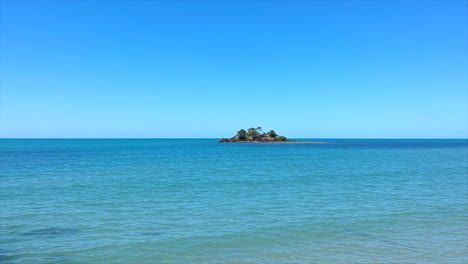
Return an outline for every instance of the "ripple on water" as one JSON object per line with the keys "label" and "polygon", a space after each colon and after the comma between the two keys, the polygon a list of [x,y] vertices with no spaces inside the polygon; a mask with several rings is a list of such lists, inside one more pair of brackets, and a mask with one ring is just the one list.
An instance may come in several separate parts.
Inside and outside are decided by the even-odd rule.
{"label": "ripple on water", "polygon": [[52,238],[68,236],[76,235],[80,233],[80,230],[76,228],[70,227],[71,228],[55,227],[46,227],[48,228],[43,228],[35,229],[31,231],[23,233],[21,234],[24,236],[31,236],[47,238]]}

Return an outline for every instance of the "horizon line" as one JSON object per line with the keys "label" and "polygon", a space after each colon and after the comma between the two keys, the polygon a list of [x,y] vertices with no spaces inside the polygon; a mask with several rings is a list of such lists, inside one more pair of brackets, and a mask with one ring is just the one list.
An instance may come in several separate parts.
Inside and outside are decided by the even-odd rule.
{"label": "horizon line", "polygon": [[[5,139],[213,139],[224,138],[222,137],[203,137],[205,138],[197,137],[0,137],[0,140]],[[323,137],[290,137],[290,139],[451,139],[464,140],[468,140],[468,138],[446,138],[440,137],[442,138],[416,137],[380,137],[351,137],[347,138],[343,137],[335,137],[337,138],[329,137],[331,138]]]}

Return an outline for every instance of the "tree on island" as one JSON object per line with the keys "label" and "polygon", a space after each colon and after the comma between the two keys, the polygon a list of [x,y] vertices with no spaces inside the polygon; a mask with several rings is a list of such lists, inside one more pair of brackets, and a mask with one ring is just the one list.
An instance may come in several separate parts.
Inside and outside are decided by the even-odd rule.
{"label": "tree on island", "polygon": [[247,131],[243,129],[239,130],[237,133],[237,137],[238,135],[239,139],[244,140],[246,139]]}
{"label": "tree on island", "polygon": [[278,136],[276,132],[274,130],[270,130],[268,133],[269,136],[274,138]]}
{"label": "tree on island", "polygon": [[247,132],[247,136],[251,137],[253,139],[259,139],[261,138],[261,134],[257,131],[262,129],[260,128],[262,127],[258,127],[256,128],[249,128]]}

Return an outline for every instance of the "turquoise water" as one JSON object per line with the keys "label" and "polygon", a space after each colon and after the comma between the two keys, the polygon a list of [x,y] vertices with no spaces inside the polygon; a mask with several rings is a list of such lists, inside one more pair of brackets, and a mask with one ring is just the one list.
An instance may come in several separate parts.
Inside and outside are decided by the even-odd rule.
{"label": "turquoise water", "polygon": [[120,139],[24,140],[2,139],[0,157],[1,166],[0,263],[393,263],[467,263],[468,257],[468,145],[467,140],[330,140],[331,144],[246,144],[216,143],[216,139]]}

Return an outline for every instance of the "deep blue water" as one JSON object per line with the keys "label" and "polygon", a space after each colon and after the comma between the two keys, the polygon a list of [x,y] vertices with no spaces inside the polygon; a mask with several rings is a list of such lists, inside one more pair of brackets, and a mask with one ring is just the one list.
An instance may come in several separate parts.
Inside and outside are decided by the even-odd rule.
{"label": "deep blue water", "polygon": [[1,139],[0,144],[0,263],[468,263],[468,140],[324,140],[329,144],[251,144],[217,143],[215,139]]}

